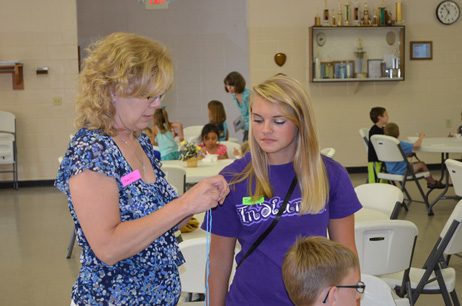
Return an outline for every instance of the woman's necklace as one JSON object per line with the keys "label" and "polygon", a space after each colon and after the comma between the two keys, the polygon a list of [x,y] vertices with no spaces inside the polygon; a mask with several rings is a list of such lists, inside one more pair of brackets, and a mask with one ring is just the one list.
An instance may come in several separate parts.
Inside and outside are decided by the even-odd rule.
{"label": "woman's necklace", "polygon": [[125,144],[131,148],[133,148],[135,150],[134,153],[135,157],[138,159],[142,166],[143,172],[144,173],[146,172],[146,168],[143,162],[136,153],[136,149],[132,146],[119,134],[119,136]]}

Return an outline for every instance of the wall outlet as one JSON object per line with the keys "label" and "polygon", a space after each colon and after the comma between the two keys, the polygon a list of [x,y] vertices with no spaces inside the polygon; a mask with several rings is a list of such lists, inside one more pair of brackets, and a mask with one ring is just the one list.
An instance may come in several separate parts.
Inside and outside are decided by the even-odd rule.
{"label": "wall outlet", "polygon": [[446,119],[446,128],[452,128],[452,119]]}
{"label": "wall outlet", "polygon": [[53,97],[53,106],[61,106],[62,104],[62,97],[56,96],[58,97]]}

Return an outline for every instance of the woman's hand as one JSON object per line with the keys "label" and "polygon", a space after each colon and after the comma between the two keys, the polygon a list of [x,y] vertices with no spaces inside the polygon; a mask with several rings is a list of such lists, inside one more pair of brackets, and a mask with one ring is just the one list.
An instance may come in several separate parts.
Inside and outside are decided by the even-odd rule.
{"label": "woman's hand", "polygon": [[218,203],[223,204],[224,201],[229,192],[229,187],[226,181],[223,176],[219,175],[213,177],[202,180],[190,189],[182,196],[178,200],[183,204],[185,208],[191,215],[204,212],[212,208],[216,207]]}

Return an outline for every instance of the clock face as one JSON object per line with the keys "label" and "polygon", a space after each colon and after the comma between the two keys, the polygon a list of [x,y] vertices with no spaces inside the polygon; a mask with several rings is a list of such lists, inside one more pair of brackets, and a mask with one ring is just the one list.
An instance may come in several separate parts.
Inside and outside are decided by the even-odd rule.
{"label": "clock face", "polygon": [[438,6],[436,10],[436,14],[438,19],[442,24],[449,25],[455,23],[458,19],[460,14],[460,10],[459,7],[455,2],[451,1],[442,1]]}
{"label": "clock face", "polygon": [[321,47],[324,46],[324,45],[326,41],[326,35],[322,32],[321,32],[317,34],[316,39],[317,44]]}

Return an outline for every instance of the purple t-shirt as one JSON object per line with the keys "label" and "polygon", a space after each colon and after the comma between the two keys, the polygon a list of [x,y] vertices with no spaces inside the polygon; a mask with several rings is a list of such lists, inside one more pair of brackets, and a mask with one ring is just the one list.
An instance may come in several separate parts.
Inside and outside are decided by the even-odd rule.
{"label": "purple t-shirt", "polygon": [[[301,193],[298,184],[295,189],[279,222],[273,230],[236,271],[232,284],[226,298],[226,305],[293,305],[284,287],[281,271],[284,257],[286,252],[299,236],[326,236],[329,219],[344,218],[356,212],[362,207],[357,197],[347,172],[340,164],[328,157],[323,157],[327,172],[330,188],[329,201],[325,208],[318,214],[305,214],[300,217],[298,211],[301,198]],[[241,245],[241,252],[235,257],[238,263],[251,246],[266,229],[275,217],[295,175],[293,163],[281,165],[272,165],[269,169],[269,178],[273,191],[273,199],[264,198],[264,202],[260,204],[243,205],[244,199],[249,196],[247,180],[230,187],[230,192],[223,205],[216,208],[212,212],[212,234],[229,237],[237,237]],[[251,160],[250,154],[246,154],[244,158],[235,161],[221,172],[229,183],[233,173],[240,173]],[[205,230],[207,218],[201,227]]]}

